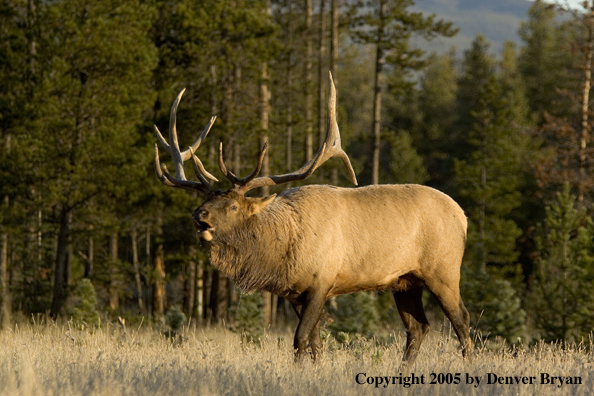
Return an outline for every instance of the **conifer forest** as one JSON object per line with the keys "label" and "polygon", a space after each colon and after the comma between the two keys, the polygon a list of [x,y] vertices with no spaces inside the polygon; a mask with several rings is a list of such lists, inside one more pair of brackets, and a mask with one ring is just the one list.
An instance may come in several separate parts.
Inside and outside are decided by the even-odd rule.
{"label": "conifer forest", "polygon": [[[174,329],[189,321],[198,326],[224,326],[256,337],[264,331],[297,320],[288,302],[267,292],[244,295],[212,266],[189,216],[202,201],[196,194],[164,186],[154,174],[155,138],[153,126],[168,131],[170,106],[180,90],[186,89],[176,117],[181,149],[193,143],[213,115],[218,117],[198,154],[207,170],[219,177],[219,143],[223,141],[226,163],[236,175],[247,176],[254,168],[260,148],[268,141],[269,149],[262,173],[279,174],[298,169],[315,153],[326,130],[328,71],[332,72],[338,95],[338,120],[344,148],[351,160],[360,185],[406,183],[425,184],[452,196],[468,216],[468,233],[460,288],[474,328],[487,337],[508,340],[580,341],[589,336],[594,326],[594,151],[591,89],[594,46],[594,2],[576,12],[538,0],[531,5],[518,33],[520,40],[496,48],[479,32],[469,48],[448,48],[432,53],[421,45],[458,34],[456,25],[437,16],[413,10],[415,0],[50,0],[0,0],[0,318],[2,329],[40,314],[97,326],[104,322],[154,323],[165,320]],[[373,337],[400,321],[391,293],[362,292],[328,301],[329,330],[346,338],[351,332]],[[353,187],[338,160],[333,158],[303,182]],[[439,306],[427,292],[425,304],[439,318]],[[281,192],[283,186],[255,192],[260,196]],[[221,177],[215,188],[227,189],[231,184]],[[171,158],[161,149],[161,162],[171,166]]]}

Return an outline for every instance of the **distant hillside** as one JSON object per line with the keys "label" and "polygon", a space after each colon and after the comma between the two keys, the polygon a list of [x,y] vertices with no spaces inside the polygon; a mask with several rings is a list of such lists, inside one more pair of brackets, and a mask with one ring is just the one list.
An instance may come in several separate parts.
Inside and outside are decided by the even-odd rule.
{"label": "distant hillside", "polygon": [[499,55],[503,43],[508,40],[520,43],[518,32],[521,22],[527,20],[527,12],[532,3],[527,0],[416,0],[414,8],[428,14],[436,14],[438,18],[453,22],[455,26],[459,28],[459,32],[454,38],[437,40],[430,45],[430,49],[439,52],[449,51],[454,46],[459,53],[469,48],[477,33],[481,33],[492,45],[492,50]]}

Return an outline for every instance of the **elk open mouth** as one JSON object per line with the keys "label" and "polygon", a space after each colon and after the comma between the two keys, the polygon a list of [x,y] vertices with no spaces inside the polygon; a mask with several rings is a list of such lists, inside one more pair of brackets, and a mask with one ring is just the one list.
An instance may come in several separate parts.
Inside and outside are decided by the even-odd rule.
{"label": "elk open mouth", "polygon": [[203,221],[198,221],[194,220],[195,225],[198,230],[197,233],[198,236],[201,240],[210,241],[214,238],[213,237],[212,232],[214,232],[215,228],[209,224]]}

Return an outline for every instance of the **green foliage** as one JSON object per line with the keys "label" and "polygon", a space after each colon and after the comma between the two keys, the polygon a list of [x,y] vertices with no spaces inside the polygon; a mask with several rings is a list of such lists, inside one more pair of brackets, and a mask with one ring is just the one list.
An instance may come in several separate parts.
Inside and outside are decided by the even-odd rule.
{"label": "green foliage", "polygon": [[[126,153],[137,143],[139,137],[136,132],[143,112],[151,105],[153,96],[149,83],[157,61],[156,50],[147,35],[152,19],[152,8],[134,1],[123,3],[106,0],[89,3],[81,0],[51,3],[44,10],[43,16],[46,21],[40,58],[48,71],[41,86],[45,100],[43,107],[44,126],[35,132],[40,151],[35,159],[44,173],[39,175],[46,182],[45,198],[69,209],[85,203],[97,195],[120,195],[139,174],[136,158]],[[51,167],[43,166],[50,163]]]}
{"label": "green foliage", "polygon": [[75,323],[84,324],[93,327],[99,326],[100,322],[99,313],[97,309],[97,298],[95,290],[91,280],[87,278],[83,278],[73,289],[71,293],[71,298],[73,302],[73,307],[67,310],[67,314]]}
{"label": "green foliage", "polygon": [[519,338],[526,339],[526,322],[527,314],[521,307],[521,299],[515,288],[510,281],[501,278],[483,271],[473,271],[467,270],[463,271],[461,288],[463,300],[467,309],[471,314],[471,326],[482,332],[484,338],[501,337],[512,343],[518,342]]}
{"label": "green foliage", "polygon": [[252,342],[259,344],[264,333],[264,316],[262,296],[261,293],[253,293],[251,294],[241,294],[235,306],[231,308],[231,313],[234,320],[232,327],[233,330],[241,335],[243,340],[247,342]]}
{"label": "green foliage", "polygon": [[557,199],[546,208],[545,222],[539,226],[536,242],[540,255],[536,262],[535,276],[530,286],[529,303],[535,326],[541,338],[548,341],[566,340],[578,342],[590,335],[594,324],[594,257],[592,242],[594,238],[594,224],[590,216],[586,215],[586,207],[579,208],[576,202],[576,197],[570,193],[568,183],[557,195]]}
{"label": "green foliage", "polygon": [[388,1],[384,0],[368,0],[355,3],[351,10],[352,17],[350,20],[352,37],[358,42],[366,44],[373,44],[379,47],[382,53],[386,54],[390,64],[402,69],[416,69],[423,63],[419,62],[424,52],[410,45],[410,38],[415,37],[421,37],[428,40],[441,36],[450,37],[457,33],[451,22],[446,22],[440,19],[436,20],[435,14],[426,16],[421,13],[409,10],[415,4],[413,0]]}
{"label": "green foliage", "polygon": [[[166,282],[188,282],[187,263],[195,258],[196,240],[189,215],[201,201],[184,191],[164,187],[155,180],[152,162],[155,139],[149,128],[153,123],[166,132],[171,101],[183,86],[188,89],[177,114],[180,146],[190,145],[211,115],[220,116],[198,154],[209,171],[217,168],[216,144],[222,140],[237,173],[247,174],[262,135],[260,85],[265,82],[270,87],[270,170],[284,172],[288,154],[292,171],[304,163],[303,134],[319,115],[305,116],[305,96],[328,82],[303,78],[306,67],[326,69],[326,56],[317,56],[318,10],[314,10],[312,31],[307,28],[302,4],[287,1],[273,2],[270,14],[265,0],[218,1],[60,0],[48,2],[0,1],[0,232],[8,236],[10,284],[13,306],[27,312],[69,312],[75,321],[94,322],[97,298],[102,308],[112,292],[117,290],[124,311],[135,291],[130,229],[144,230],[138,236],[139,275],[147,291],[158,277],[150,275],[156,248],[164,250]],[[428,183],[450,194],[463,206],[469,220],[464,299],[482,331],[512,340],[523,333],[525,315],[519,305],[523,281],[531,287],[523,305],[537,330],[545,339],[579,339],[591,326],[591,220],[563,195],[544,213],[543,196],[577,174],[579,109],[583,76],[583,51],[587,38],[583,15],[562,18],[542,0],[535,1],[519,33],[524,43],[519,49],[507,42],[500,57],[494,56],[485,39],[478,36],[460,63],[454,52],[426,57],[415,40],[454,35],[453,25],[413,10],[413,0],[364,0],[341,6],[339,71],[335,77],[338,90],[338,117],[343,143],[362,182],[368,176],[361,171],[368,155],[376,66],[385,69],[383,119],[380,172],[384,183]],[[337,337],[374,334],[377,324],[399,319],[391,296],[388,292],[375,301],[370,294],[338,297],[333,330]],[[228,320],[247,339],[257,341],[264,332],[260,294],[242,296]],[[61,282],[70,308],[54,310],[51,286]],[[535,120],[542,125],[539,137],[548,145],[535,155],[536,140],[528,137]],[[335,160],[330,161],[306,182],[327,182]],[[117,260],[107,253],[108,235],[117,231],[120,245]],[[92,281],[77,283],[68,301],[65,291],[93,263]],[[176,308],[169,311],[172,332],[184,321]],[[531,245],[531,233],[540,220],[536,247]],[[287,130],[292,129],[291,147],[285,147]],[[268,77],[262,77],[262,64],[268,64]],[[347,184],[342,170],[337,185]],[[307,48],[308,37],[313,39],[313,50]],[[526,271],[522,278],[518,261]]]}
{"label": "green foliage", "polygon": [[333,316],[334,320],[328,327],[331,333],[335,338],[340,339],[346,337],[343,335],[339,335],[339,333],[355,334],[359,334],[365,337],[371,337],[377,332],[380,317],[378,312],[376,299],[374,293],[364,292],[350,294],[337,296],[335,300],[337,305],[336,309],[331,309],[329,313]]}
{"label": "green foliage", "polygon": [[568,95],[559,95],[559,91],[577,92],[581,79],[576,77],[572,70],[572,64],[575,60],[575,49],[571,44],[574,40],[571,24],[560,25],[558,15],[554,8],[542,0],[536,0],[528,12],[528,21],[522,23],[519,34],[524,43],[519,60],[519,67],[526,86],[531,109],[537,113],[540,122],[544,121],[543,116],[545,112],[558,116],[567,116],[574,106],[572,97]]}
{"label": "green foliage", "polygon": [[451,153],[455,151],[455,130],[452,126],[457,119],[456,102],[457,82],[454,64],[455,60],[452,54],[445,54],[440,56],[433,54],[427,60],[427,65],[420,78],[420,84],[412,87],[392,100],[387,102],[385,113],[391,117],[390,125],[408,131],[412,139],[412,145],[422,159],[426,171],[422,171],[431,177],[428,181],[425,176],[420,179],[421,182],[428,182],[433,186],[443,190],[443,185],[451,179],[452,167],[452,157]]}
{"label": "green foliage", "polygon": [[465,261],[470,269],[465,270],[463,286],[464,300],[474,320],[478,321],[478,329],[491,336],[500,336],[511,342],[516,342],[518,337],[524,337],[526,314],[521,308],[520,289],[521,269],[517,262],[519,253],[515,246],[522,232],[513,219],[512,214],[522,203],[521,188],[524,182],[525,157],[528,152],[529,137],[525,132],[529,122],[521,86],[514,83],[517,78],[512,47],[507,46],[500,74],[496,74],[496,64],[488,51],[488,43],[480,34],[465,55],[463,66],[464,71],[459,81],[458,103],[460,107],[458,157],[454,161],[454,177],[460,202],[467,212],[469,226]]}
{"label": "green foliage", "polygon": [[379,157],[382,165],[380,168],[381,179],[386,183],[411,183],[422,184],[428,180],[428,174],[423,162],[423,158],[419,155],[414,147],[410,133],[404,130],[398,132],[394,132],[389,130],[384,130],[383,136],[383,145],[385,153]]}
{"label": "green foliage", "polygon": [[[468,243],[466,260],[471,260],[473,267],[499,269],[501,274],[516,276],[519,270],[516,264],[518,253],[515,248],[516,239],[521,235],[521,231],[510,217],[512,211],[521,205],[521,197],[520,190],[528,144],[528,136],[523,132],[528,122],[525,112],[519,111],[512,100],[503,100],[506,96],[514,98],[523,94],[519,91],[514,93],[510,88],[506,89],[495,73],[495,65],[487,52],[488,44],[480,34],[473,44],[472,49],[466,52],[463,66],[465,73],[460,77],[459,105],[465,107],[459,123],[461,133],[459,137],[460,146],[465,151],[459,151],[459,156],[454,162],[454,179],[462,205],[466,210],[469,220]],[[507,81],[511,71],[505,75]]]}
{"label": "green foliage", "polygon": [[423,95],[419,98],[420,106],[427,129],[426,134],[426,138],[433,142],[436,140],[443,139],[444,129],[455,121],[456,114],[455,107],[457,84],[454,66],[454,60],[451,54],[446,54],[439,56],[433,54],[428,61],[428,65],[422,78],[421,83],[422,91]]}
{"label": "green foliage", "polygon": [[187,321],[186,315],[183,312],[180,307],[176,306],[172,306],[167,312],[165,317],[165,321],[173,333],[179,332]]}

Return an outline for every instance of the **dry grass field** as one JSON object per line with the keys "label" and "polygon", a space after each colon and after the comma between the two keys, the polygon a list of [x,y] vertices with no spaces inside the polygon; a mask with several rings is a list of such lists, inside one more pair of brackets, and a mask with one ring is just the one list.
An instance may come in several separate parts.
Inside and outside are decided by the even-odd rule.
{"label": "dry grass field", "polygon": [[[530,347],[508,348],[477,341],[476,352],[470,359],[463,360],[458,350],[458,341],[447,332],[432,332],[425,343],[415,365],[407,368],[400,368],[404,334],[395,334],[391,345],[383,346],[374,341],[356,340],[346,346],[326,341],[324,355],[318,362],[294,363],[289,334],[268,334],[259,347],[251,344],[242,345],[239,335],[220,329],[189,328],[183,331],[182,339],[175,342],[158,332],[144,328],[123,330],[121,326],[105,326],[94,332],[49,322],[49,324],[23,325],[0,332],[0,395],[110,396],[125,395],[355,395],[366,394],[463,395],[584,395],[594,394],[594,367],[591,340],[586,344],[569,347],[541,344]],[[412,377],[416,383],[407,387]],[[549,384],[541,384],[547,377]]]}

